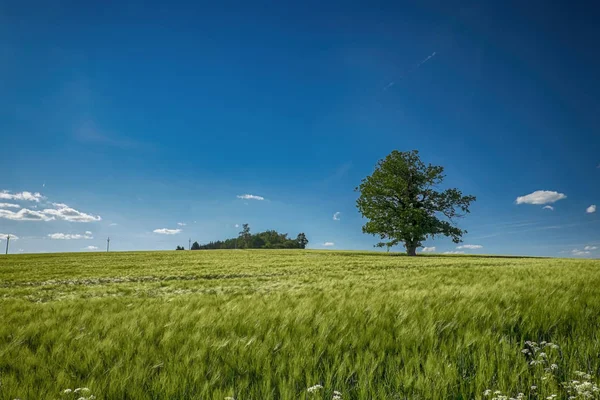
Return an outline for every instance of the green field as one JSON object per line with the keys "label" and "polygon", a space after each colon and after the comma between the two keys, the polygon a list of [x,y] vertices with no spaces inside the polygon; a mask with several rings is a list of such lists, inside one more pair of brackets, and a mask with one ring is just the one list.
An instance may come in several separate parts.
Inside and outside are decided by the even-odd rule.
{"label": "green field", "polygon": [[[401,257],[381,253],[255,250],[222,251],[55,254],[0,256],[0,399],[72,399],[94,396],[99,399],[331,399],[338,390],[343,399],[481,399],[486,388],[513,395],[523,391],[525,398],[569,397],[561,382],[572,380],[578,370],[592,375],[579,380],[596,381],[600,366],[600,261],[584,260],[447,256]],[[538,342],[534,358],[522,352],[528,339]],[[89,388],[89,392],[64,394],[64,389]],[[319,384],[324,388],[311,393],[306,388]],[[542,340],[561,346],[543,345]]]}

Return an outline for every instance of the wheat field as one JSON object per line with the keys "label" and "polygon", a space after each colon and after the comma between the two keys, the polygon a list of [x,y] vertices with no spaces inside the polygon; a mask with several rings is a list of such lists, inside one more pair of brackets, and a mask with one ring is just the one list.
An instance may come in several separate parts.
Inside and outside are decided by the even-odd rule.
{"label": "wheat field", "polygon": [[12,255],[0,257],[0,399],[390,399],[468,399],[512,397],[538,399],[585,396],[571,382],[585,382],[590,396],[598,396],[595,384],[600,369],[600,260],[449,256],[407,257],[384,253],[295,250],[233,250],[227,251],[201,251]]}

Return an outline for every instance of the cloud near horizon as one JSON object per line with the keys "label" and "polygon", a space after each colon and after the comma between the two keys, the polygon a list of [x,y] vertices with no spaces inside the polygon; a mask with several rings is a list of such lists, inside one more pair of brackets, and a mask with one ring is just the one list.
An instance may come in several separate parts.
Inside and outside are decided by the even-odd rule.
{"label": "cloud near horizon", "polygon": [[162,228],[160,229],[155,229],[153,232],[158,234],[171,235],[177,234],[183,231],[180,229],[174,229]]}
{"label": "cloud near horizon", "polygon": [[242,195],[237,195],[237,198],[241,199],[250,200],[257,200],[261,201],[266,199],[265,198],[261,196],[249,194],[244,194]]}
{"label": "cloud near horizon", "polygon": [[586,250],[573,249],[571,252],[572,255],[576,256],[580,256],[589,255],[590,253],[590,251]]}
{"label": "cloud near horizon", "polygon": [[554,191],[539,190],[526,195],[517,197],[516,204],[524,204],[541,205],[551,203],[567,198],[565,194]]}
{"label": "cloud near horizon", "polygon": [[467,245],[462,245],[455,247],[458,249],[470,249],[474,250],[475,249],[480,249],[484,247],[481,245],[477,245],[465,244]]}
{"label": "cloud near horizon", "polygon": [[19,237],[13,234],[9,234],[0,233],[0,240],[6,240],[8,237],[10,235],[10,239],[13,240],[18,240],[19,238]]}
{"label": "cloud near horizon", "polygon": [[449,254],[447,255],[456,254],[465,254],[465,252],[463,251],[447,251],[442,254]]}
{"label": "cloud near horizon", "polygon": [[434,246],[430,247],[423,247],[422,252],[434,252],[436,251],[436,247]]}
{"label": "cloud near horizon", "polygon": [[333,242],[325,242],[321,245],[323,246],[328,247],[334,246],[336,244]]}
{"label": "cloud near horizon", "polygon": [[55,233],[46,235],[51,239],[56,240],[78,240],[83,239],[88,240],[93,239],[92,232],[88,231],[87,231],[83,234],[75,234]]}

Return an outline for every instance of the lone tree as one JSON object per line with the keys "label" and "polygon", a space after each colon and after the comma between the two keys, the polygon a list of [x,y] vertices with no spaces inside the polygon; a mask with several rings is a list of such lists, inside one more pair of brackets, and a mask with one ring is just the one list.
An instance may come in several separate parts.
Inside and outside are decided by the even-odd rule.
{"label": "lone tree", "polygon": [[376,247],[392,246],[403,243],[409,256],[416,256],[416,250],[426,238],[441,235],[450,237],[455,244],[461,242],[462,235],[468,232],[456,227],[455,220],[469,213],[470,203],[476,200],[475,196],[464,196],[458,189],[434,190],[445,178],[443,166],[425,165],[419,157],[417,150],[401,152],[395,150],[383,160],[379,160],[373,174],[363,179],[361,183],[355,190],[361,192],[356,204],[360,212],[368,221],[362,228],[363,232],[379,236],[382,241]]}
{"label": "lone tree", "polygon": [[306,237],[306,235],[302,232],[297,235],[297,239],[296,240],[300,249],[305,249],[309,241],[308,240]]}
{"label": "lone tree", "polygon": [[192,244],[191,249],[192,250],[200,250],[201,248],[198,242],[196,241]]}

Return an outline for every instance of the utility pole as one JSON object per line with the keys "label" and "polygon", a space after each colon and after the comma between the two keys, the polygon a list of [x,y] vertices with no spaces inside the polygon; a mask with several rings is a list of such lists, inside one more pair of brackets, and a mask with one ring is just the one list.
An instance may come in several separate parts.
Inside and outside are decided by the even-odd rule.
{"label": "utility pole", "polygon": [[107,240],[107,252],[109,252],[110,237],[108,237]]}
{"label": "utility pole", "polygon": [[7,237],[6,251],[5,255],[6,254],[7,256],[9,248],[10,234],[8,234]]}
{"label": "utility pole", "polygon": [[191,238],[189,238],[189,245],[188,250],[191,250]]}

